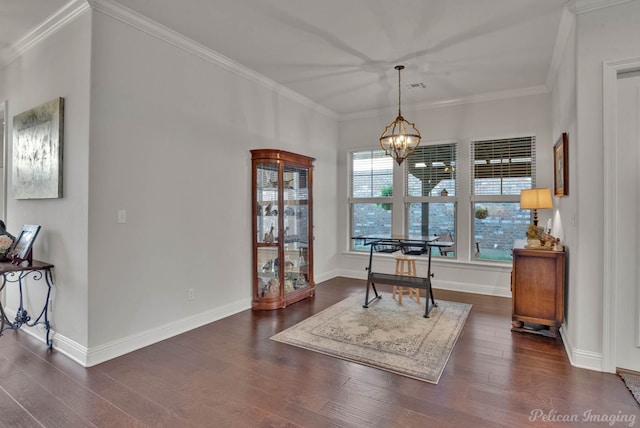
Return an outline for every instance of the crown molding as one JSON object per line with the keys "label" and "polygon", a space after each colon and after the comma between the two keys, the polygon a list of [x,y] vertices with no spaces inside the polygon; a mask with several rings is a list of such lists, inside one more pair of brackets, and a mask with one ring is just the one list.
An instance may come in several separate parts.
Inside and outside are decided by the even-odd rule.
{"label": "crown molding", "polygon": [[627,3],[634,0],[575,0],[575,5],[576,13],[579,14],[590,12],[601,9],[621,4]]}
{"label": "crown molding", "polygon": [[93,10],[104,14],[186,52],[196,56],[208,62],[220,67],[268,90],[277,93],[290,100],[299,103],[328,117],[337,120],[338,116],[335,112],[270,79],[239,63],[194,41],[183,35],[132,10],[113,0],[87,0]]}
{"label": "crown molding", "polygon": [[547,87],[554,88],[561,64],[573,26],[575,22],[575,12],[574,8],[566,5],[563,9],[551,61],[546,82]]}
{"label": "crown molding", "polygon": [[[6,48],[0,49],[0,69],[5,67],[23,54],[72,22],[91,9],[109,16],[182,50],[203,59],[281,96],[306,106],[330,118],[343,121],[386,114],[386,110],[372,110],[349,114],[341,115],[262,75],[249,68],[190,39],[185,36],[138,13],[113,0],[72,0],[19,40]],[[575,18],[574,14],[581,14],[629,2],[634,0],[576,0],[568,2],[563,14],[549,71],[546,84],[535,87],[475,95],[474,96],[434,101],[413,106],[412,110],[420,110],[503,99],[549,92],[555,83],[562,56]]]}
{"label": "crown molding", "polygon": [[74,21],[85,13],[90,9],[89,4],[84,0],[72,0],[20,39],[8,47],[0,50],[0,69],[2,69],[29,50],[48,38]]}
{"label": "crown molding", "polygon": [[7,48],[0,51],[0,70],[26,52],[88,11],[92,10],[106,15],[134,28],[222,68],[285,98],[303,105],[332,119],[337,120],[339,116],[335,112],[268,78],[200,44],[173,30],[158,23],[143,15],[136,12],[113,0],[71,0],[70,2],[39,25],[22,38]]}
{"label": "crown molding", "polygon": [[[544,94],[551,92],[550,88],[545,85],[539,85],[530,87],[472,95],[467,97],[463,97],[437,100],[429,102],[403,106],[403,112],[412,111],[417,111],[449,107],[453,106],[486,102],[503,100],[520,97]],[[344,121],[389,115],[390,109],[375,109],[340,116],[339,120]]]}

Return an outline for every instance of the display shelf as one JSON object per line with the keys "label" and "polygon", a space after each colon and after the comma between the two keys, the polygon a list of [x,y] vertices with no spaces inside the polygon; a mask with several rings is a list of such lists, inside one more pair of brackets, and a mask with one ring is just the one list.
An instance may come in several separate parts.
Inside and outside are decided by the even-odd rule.
{"label": "display shelf", "polygon": [[305,156],[278,150],[265,149],[252,151],[253,212],[254,268],[253,295],[252,308],[257,309],[272,309],[283,308],[290,304],[315,294],[315,285],[313,279],[312,214],[312,171],[314,159]]}

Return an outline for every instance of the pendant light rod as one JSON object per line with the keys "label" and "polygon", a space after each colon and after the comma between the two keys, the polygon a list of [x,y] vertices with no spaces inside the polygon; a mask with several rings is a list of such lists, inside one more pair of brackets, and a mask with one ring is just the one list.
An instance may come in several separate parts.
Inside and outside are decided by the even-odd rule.
{"label": "pendant light rod", "polygon": [[396,65],[394,68],[399,71],[398,72],[398,116],[401,117],[401,70],[405,69],[404,65]]}

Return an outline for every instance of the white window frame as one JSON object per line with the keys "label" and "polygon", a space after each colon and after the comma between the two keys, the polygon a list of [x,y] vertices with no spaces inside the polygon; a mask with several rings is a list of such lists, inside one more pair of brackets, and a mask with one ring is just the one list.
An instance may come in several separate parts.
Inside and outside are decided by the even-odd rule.
{"label": "white window frame", "polygon": [[[391,228],[392,234],[395,229],[393,221],[394,213],[394,202],[394,198],[398,198],[398,193],[395,189],[394,183],[396,182],[396,167],[393,160],[385,155],[381,148],[366,148],[353,150],[348,153],[347,165],[348,175],[348,198],[349,220],[349,225],[350,243],[348,248],[353,251],[360,251],[354,249],[354,243],[351,239],[354,235],[354,227],[353,220],[354,216],[353,209],[355,204],[390,204],[391,208],[391,218],[392,224]],[[376,153],[375,158],[385,159],[385,162],[390,162],[391,168],[391,184],[394,191],[392,196],[386,197],[353,197],[353,160],[354,154],[366,152]]]}
{"label": "white window frame", "polygon": [[[402,182],[404,187],[403,192],[404,196],[403,201],[404,229],[403,230],[404,233],[408,232],[409,226],[409,218],[410,214],[409,207],[410,203],[426,203],[430,204],[441,203],[453,203],[455,211],[453,220],[454,226],[453,233],[457,240],[458,230],[458,218],[459,214],[458,210],[459,192],[459,146],[457,138],[456,139],[446,140],[431,141],[426,143],[422,143],[417,149],[423,147],[429,147],[450,145],[454,145],[455,159],[455,167],[456,169],[454,189],[451,189],[453,194],[445,196],[437,195],[439,196],[408,196],[409,189],[408,182],[410,163],[410,158],[405,160],[405,164],[403,168],[403,175]],[[455,252],[455,258],[459,257],[457,249]],[[436,251],[433,255],[439,255]]]}
{"label": "white window frame", "polygon": [[469,220],[471,225],[470,229],[471,245],[475,246],[475,238],[476,234],[475,225],[475,203],[519,203],[520,198],[520,194],[507,195],[503,194],[487,195],[478,195],[475,191],[475,144],[480,143],[500,142],[504,141],[530,139],[531,160],[530,164],[531,172],[531,183],[530,188],[534,188],[536,184],[536,138],[535,134],[529,134],[525,135],[497,138],[476,138],[470,140],[469,149],[469,182],[470,180],[469,189],[470,195]]}

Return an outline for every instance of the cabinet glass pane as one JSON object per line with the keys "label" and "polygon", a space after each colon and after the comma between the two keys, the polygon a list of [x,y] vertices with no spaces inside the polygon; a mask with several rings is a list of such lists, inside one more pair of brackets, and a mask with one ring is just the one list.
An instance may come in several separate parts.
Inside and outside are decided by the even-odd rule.
{"label": "cabinet glass pane", "polygon": [[283,185],[284,211],[284,248],[285,260],[284,279],[285,293],[289,293],[309,285],[308,264],[309,226],[308,183],[309,169],[287,166],[284,169]]}
{"label": "cabinet glass pane", "polygon": [[278,297],[280,292],[279,264],[277,247],[262,247],[257,250],[257,269],[258,285],[257,290],[259,298]]}
{"label": "cabinet glass pane", "polygon": [[256,190],[257,243],[274,243],[278,234],[278,163],[262,163],[257,167],[256,180]]}
{"label": "cabinet glass pane", "polygon": [[308,252],[308,248],[307,244],[297,243],[287,243],[285,246],[284,285],[285,289],[285,293],[289,293],[309,285]]}
{"label": "cabinet glass pane", "polygon": [[308,199],[308,169],[303,169],[290,167],[286,167],[284,171],[284,188],[283,192],[284,202],[284,237],[285,243],[301,243],[308,244],[309,240],[309,222]]}

